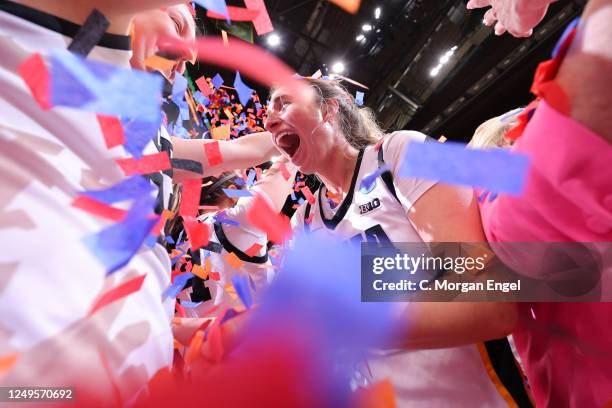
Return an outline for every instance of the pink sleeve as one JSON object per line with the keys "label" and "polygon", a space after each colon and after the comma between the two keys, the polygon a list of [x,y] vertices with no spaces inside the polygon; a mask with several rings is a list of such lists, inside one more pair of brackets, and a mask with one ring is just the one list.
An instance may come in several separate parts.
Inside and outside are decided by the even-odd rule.
{"label": "pink sleeve", "polygon": [[542,101],[521,137],[513,148],[517,152],[525,153],[531,156],[531,167],[524,193],[517,197],[502,195],[490,202],[486,200],[481,205],[483,223],[488,239],[493,242],[526,242],[530,241],[551,242],[573,241],[582,242],[612,242],[612,145],[585,127],[551,108],[546,101]]}

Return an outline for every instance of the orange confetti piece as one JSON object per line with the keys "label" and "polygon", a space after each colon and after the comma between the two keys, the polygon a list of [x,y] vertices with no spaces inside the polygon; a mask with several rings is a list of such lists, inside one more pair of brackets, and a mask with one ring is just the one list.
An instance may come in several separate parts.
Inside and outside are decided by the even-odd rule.
{"label": "orange confetti piece", "polygon": [[158,70],[167,71],[172,69],[176,63],[174,61],[161,57],[157,55],[152,55],[144,60],[145,66],[149,68]]}
{"label": "orange confetti piece", "polygon": [[244,266],[244,262],[239,259],[235,253],[231,252],[229,252],[224,258],[225,261],[233,267],[231,268],[238,269]]}
{"label": "orange confetti piece", "polygon": [[384,408],[396,408],[393,386],[389,380],[385,380],[374,384],[366,388],[359,388],[355,393],[355,402],[354,406],[358,408],[367,408],[371,407]]}
{"label": "orange confetti piece", "polygon": [[193,267],[191,271],[195,276],[199,277],[204,280],[206,280],[208,277],[208,273],[202,266],[195,264],[197,265],[193,265]]}
{"label": "orange confetti piece", "polygon": [[328,0],[332,3],[338,6],[348,12],[352,14],[356,14],[359,9],[361,1],[359,0]]}
{"label": "orange confetti piece", "polygon": [[201,347],[203,343],[204,337],[204,332],[200,330],[194,336],[191,341],[185,359],[186,364],[190,364],[194,361],[199,358],[200,354]]}
{"label": "orange confetti piece", "polygon": [[238,298],[238,296],[236,290],[232,284],[230,283],[229,283],[225,285],[225,290],[228,295],[233,299],[231,300],[237,300]]}
{"label": "orange confetti piece", "polygon": [[213,139],[218,140],[226,140],[230,139],[230,127],[229,125],[226,125],[222,126],[211,129],[211,135]]}
{"label": "orange confetti piece", "polygon": [[20,354],[16,352],[6,355],[0,357],[0,379],[2,379],[12,368],[16,363],[18,359],[19,355]]}

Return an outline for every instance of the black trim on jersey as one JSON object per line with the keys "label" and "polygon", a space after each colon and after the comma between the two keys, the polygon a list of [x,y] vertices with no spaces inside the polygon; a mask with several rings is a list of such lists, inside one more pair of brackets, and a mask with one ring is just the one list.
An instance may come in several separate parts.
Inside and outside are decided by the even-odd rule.
{"label": "black trim on jersey", "polygon": [[232,244],[228,239],[225,234],[223,230],[222,224],[219,222],[214,222],[214,230],[217,237],[220,243],[227,252],[231,252],[235,253],[238,258],[243,261],[256,264],[265,264],[268,260],[268,256],[267,252],[264,256],[250,256],[246,254]]}
{"label": "black trim on jersey", "polygon": [[[387,170],[380,175],[380,176],[386,186],[398,203],[402,204],[397,195],[393,180],[393,176],[390,170]],[[378,169],[385,165],[384,159],[383,146],[381,145],[378,152]]]}
{"label": "black trim on jersey", "polygon": [[[71,38],[75,37],[81,26],[64,19],[24,5],[5,0],[0,0],[0,10],[27,21],[50,30]],[[106,48],[131,51],[131,37],[117,34],[104,33],[99,41],[97,45]]]}
{"label": "black trim on jersey", "polygon": [[305,231],[306,233],[310,233],[310,226],[307,220],[310,216],[312,206],[309,201],[306,206],[304,218],[304,225]]}
{"label": "black trim on jersey", "polygon": [[525,387],[524,378],[520,368],[519,368],[507,338],[502,339],[487,341],[483,343],[493,367],[499,379],[510,394],[513,399],[520,408],[532,408],[533,406],[528,393]]}
{"label": "black trim on jersey", "polygon": [[364,149],[359,151],[353,175],[348,193],[332,218],[330,219],[325,218],[322,208],[322,200],[321,196],[323,188],[319,189],[319,206],[321,218],[325,226],[329,229],[334,230],[346,214],[353,200],[354,191],[364,153]]}

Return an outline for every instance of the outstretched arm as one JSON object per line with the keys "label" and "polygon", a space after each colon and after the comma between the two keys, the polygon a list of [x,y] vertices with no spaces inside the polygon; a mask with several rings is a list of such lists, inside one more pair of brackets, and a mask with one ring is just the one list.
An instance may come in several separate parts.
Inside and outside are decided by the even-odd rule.
{"label": "outstretched arm", "polygon": [[[207,139],[191,139],[189,140],[172,137],[171,139],[173,147],[173,158],[194,160],[202,164],[203,170],[203,175],[190,172],[178,169],[174,171],[174,181],[178,183],[188,178],[201,177],[205,177],[237,169],[243,169],[255,166],[268,161],[273,155],[279,152],[274,146],[270,132],[261,132],[247,135],[233,140],[223,141],[219,141]],[[204,146],[208,143],[218,143],[222,163],[211,165],[206,155]]]}

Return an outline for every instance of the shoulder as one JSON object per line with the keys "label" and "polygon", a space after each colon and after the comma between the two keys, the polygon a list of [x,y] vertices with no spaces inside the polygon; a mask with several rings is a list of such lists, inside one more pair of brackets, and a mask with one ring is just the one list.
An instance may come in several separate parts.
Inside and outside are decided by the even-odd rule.
{"label": "shoulder", "polygon": [[404,130],[400,131],[393,132],[385,136],[382,147],[383,147],[385,155],[388,153],[392,154],[403,150],[405,146],[411,142],[425,142],[428,138],[428,136],[418,131],[413,131]]}

